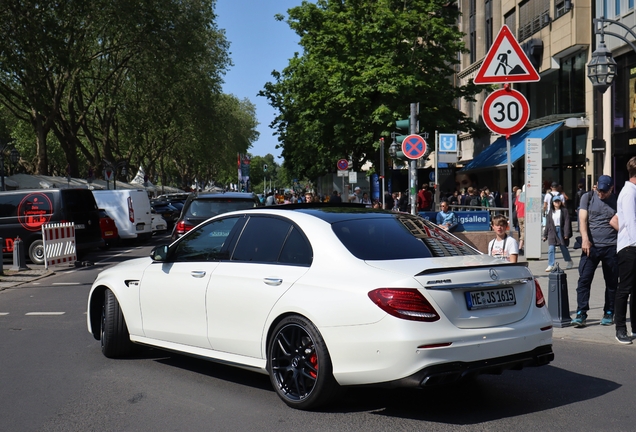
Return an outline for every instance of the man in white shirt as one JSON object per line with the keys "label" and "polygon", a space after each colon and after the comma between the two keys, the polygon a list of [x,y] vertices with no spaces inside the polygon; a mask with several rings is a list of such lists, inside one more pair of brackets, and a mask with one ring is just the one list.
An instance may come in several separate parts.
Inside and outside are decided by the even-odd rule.
{"label": "man in white shirt", "polygon": [[[636,156],[630,159],[627,164],[629,179],[619,194],[617,202],[617,212],[610,222],[618,231],[617,242],[617,249],[619,281],[615,299],[615,314],[616,336],[617,341],[622,344],[632,344],[632,337],[636,335],[636,302],[634,298],[636,290],[636,245]],[[626,324],[627,303],[630,295],[632,296],[630,304],[630,314],[632,330],[630,337],[627,333]]]}
{"label": "man in white shirt", "polygon": [[562,195],[558,190],[559,186],[557,182],[552,182],[551,186],[551,190],[550,192],[545,194],[544,198],[543,207],[543,214],[547,214],[551,204],[553,197],[560,195],[561,195],[561,200],[565,207],[565,199]]}

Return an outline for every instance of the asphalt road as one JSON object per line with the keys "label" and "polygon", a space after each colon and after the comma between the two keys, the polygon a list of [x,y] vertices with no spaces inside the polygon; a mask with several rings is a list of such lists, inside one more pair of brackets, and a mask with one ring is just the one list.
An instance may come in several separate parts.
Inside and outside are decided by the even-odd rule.
{"label": "asphalt road", "polygon": [[557,338],[554,342],[555,360],[550,366],[507,372],[500,376],[482,376],[465,385],[419,390],[349,389],[337,403],[318,412],[303,412],[290,409],[273,392],[267,376],[159,350],[143,349],[135,359],[110,360],[102,356],[98,342],[86,331],[85,316],[87,292],[98,271],[117,261],[146,254],[151,246],[139,247],[122,247],[94,256],[95,266],[62,271],[44,279],[0,292],[0,431],[267,431],[290,430],[317,431],[470,431],[633,430],[636,416],[629,403],[636,395],[636,377],[633,371],[635,346]]}

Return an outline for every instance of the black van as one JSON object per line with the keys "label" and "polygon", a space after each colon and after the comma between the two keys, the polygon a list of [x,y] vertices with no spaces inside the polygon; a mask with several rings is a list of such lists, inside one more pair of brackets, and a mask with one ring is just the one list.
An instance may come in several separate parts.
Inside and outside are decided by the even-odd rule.
{"label": "black van", "polygon": [[12,254],[15,238],[19,237],[24,243],[24,248],[31,262],[35,264],[44,264],[44,253],[41,228],[43,224],[50,223],[75,222],[75,243],[78,256],[90,249],[97,248],[103,245],[99,220],[99,212],[92,192],[87,189],[44,189],[42,190],[21,190],[0,192],[0,236],[3,240],[3,254]]}

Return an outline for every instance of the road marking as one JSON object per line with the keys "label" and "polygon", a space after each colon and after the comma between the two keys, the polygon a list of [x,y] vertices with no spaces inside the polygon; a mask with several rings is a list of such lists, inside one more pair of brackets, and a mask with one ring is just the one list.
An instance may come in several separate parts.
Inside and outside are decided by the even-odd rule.
{"label": "road marking", "polygon": [[80,285],[82,283],[78,282],[59,282],[57,283],[52,283],[52,285],[72,286],[76,285]]}
{"label": "road marking", "polygon": [[65,312],[29,312],[24,315],[31,316],[54,316],[61,315],[65,314]]}
{"label": "road marking", "polygon": [[10,314],[7,312],[0,312],[0,314],[1,316],[8,315]]}

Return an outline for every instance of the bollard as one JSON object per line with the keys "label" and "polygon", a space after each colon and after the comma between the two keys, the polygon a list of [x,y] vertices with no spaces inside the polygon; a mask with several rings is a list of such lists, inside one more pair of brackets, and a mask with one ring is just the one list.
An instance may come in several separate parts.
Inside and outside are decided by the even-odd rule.
{"label": "bollard", "polygon": [[569,307],[568,293],[567,276],[565,272],[561,270],[557,262],[554,269],[550,272],[549,277],[548,310],[552,318],[553,326],[560,328],[569,326],[571,322]]}
{"label": "bollard", "polygon": [[23,248],[23,241],[17,236],[14,242],[13,257],[13,265],[11,268],[12,271],[17,271],[26,270],[30,269],[26,266],[25,252]]}

